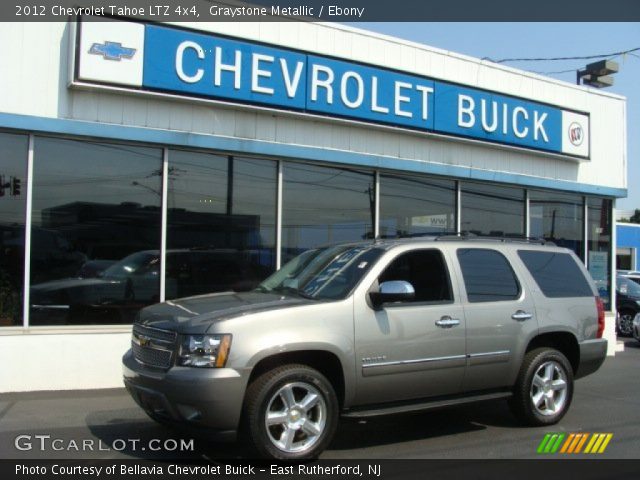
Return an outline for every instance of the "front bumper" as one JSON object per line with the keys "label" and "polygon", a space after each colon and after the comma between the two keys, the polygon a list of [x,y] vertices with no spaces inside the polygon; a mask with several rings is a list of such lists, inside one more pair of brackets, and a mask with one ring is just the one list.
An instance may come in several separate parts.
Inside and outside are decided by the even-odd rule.
{"label": "front bumper", "polygon": [[577,379],[584,377],[597,371],[604,362],[607,352],[607,345],[608,343],[606,339],[595,339],[585,341],[579,344],[580,350],[580,361],[578,369],[575,375],[576,380]]}
{"label": "front bumper", "polygon": [[235,439],[240,419],[245,392],[249,376],[249,370],[241,371],[229,368],[198,368],[174,366],[165,372],[144,366],[135,359],[130,349],[123,357],[123,374],[125,386],[133,398],[149,415],[162,421],[184,427],[196,433],[201,433],[214,440],[231,440]]}

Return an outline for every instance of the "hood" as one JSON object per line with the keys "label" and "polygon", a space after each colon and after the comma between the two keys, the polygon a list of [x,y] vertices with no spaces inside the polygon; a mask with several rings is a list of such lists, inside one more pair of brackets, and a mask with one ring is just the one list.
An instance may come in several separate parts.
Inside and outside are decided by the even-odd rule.
{"label": "hood", "polygon": [[145,308],[141,312],[137,323],[154,328],[173,330],[183,333],[206,333],[214,322],[261,312],[314,303],[315,301],[307,299],[283,295],[279,293],[245,292],[240,293],[230,292],[220,293],[191,297],[168,301]]}

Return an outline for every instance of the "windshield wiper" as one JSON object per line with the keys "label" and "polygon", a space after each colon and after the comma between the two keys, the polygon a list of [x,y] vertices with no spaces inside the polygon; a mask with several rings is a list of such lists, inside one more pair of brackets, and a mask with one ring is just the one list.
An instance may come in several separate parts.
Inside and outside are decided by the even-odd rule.
{"label": "windshield wiper", "polygon": [[270,290],[276,292],[288,293],[307,299],[315,300],[316,298],[294,287],[288,286],[283,286],[281,285]]}

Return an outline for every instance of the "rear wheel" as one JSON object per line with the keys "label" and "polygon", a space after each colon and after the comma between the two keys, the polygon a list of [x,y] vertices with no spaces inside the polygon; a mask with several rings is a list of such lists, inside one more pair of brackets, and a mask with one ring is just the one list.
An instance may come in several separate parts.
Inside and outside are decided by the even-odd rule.
{"label": "rear wheel", "polygon": [[314,458],[324,450],[333,438],[338,422],[338,401],[332,385],[320,372],[304,365],[293,364],[277,368],[263,374],[252,382],[247,391],[244,409],[243,427],[245,439],[254,452],[261,457],[286,460]]}
{"label": "rear wheel", "polygon": [[514,394],[510,401],[510,405],[515,415],[524,423],[535,426],[555,424],[565,415],[572,401],[573,389],[573,370],[566,357],[560,351],[550,348],[539,348],[526,353],[514,390]]}

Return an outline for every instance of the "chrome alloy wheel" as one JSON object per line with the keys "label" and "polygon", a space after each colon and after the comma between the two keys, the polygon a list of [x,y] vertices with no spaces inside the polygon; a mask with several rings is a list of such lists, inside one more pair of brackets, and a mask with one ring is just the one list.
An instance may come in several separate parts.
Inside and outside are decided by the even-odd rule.
{"label": "chrome alloy wheel", "polygon": [[618,325],[618,331],[620,335],[627,336],[631,336],[633,331],[633,324],[634,316],[629,313],[619,314]]}
{"label": "chrome alloy wheel", "polygon": [[555,361],[547,361],[540,366],[534,374],[530,392],[530,397],[533,405],[537,412],[544,416],[548,416],[556,414],[564,408],[567,398],[567,378],[563,368],[560,364]]}
{"label": "chrome alloy wheel", "polygon": [[327,417],[327,407],[325,401],[319,391],[313,386],[307,383],[299,382],[284,384],[269,400],[265,417],[265,424],[268,436],[271,442],[280,450],[287,453],[300,453],[311,449],[319,440],[325,428]]}

